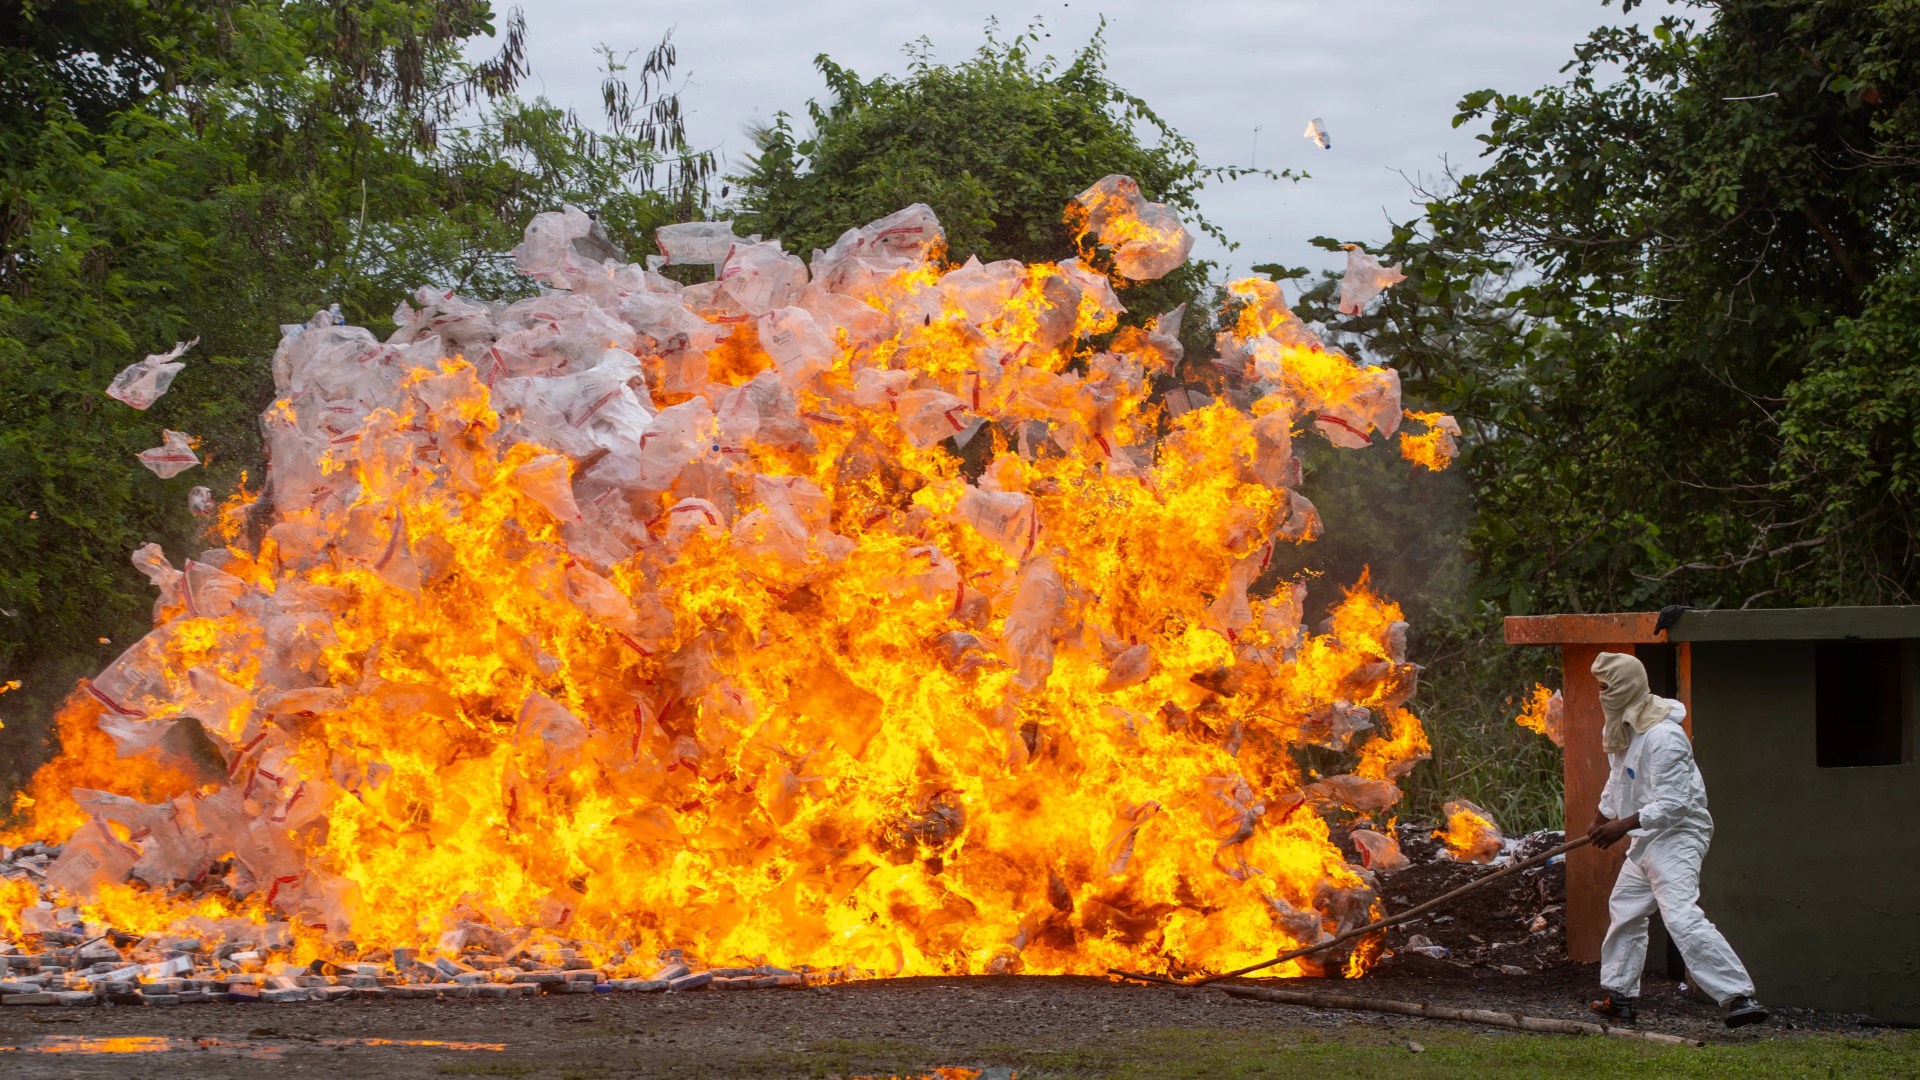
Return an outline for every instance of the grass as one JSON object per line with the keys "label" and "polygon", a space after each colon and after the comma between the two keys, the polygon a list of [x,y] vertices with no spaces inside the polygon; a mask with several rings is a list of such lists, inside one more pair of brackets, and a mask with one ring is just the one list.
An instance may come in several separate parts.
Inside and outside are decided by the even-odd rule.
{"label": "grass", "polygon": [[1632,1077],[1775,1080],[1779,1078],[1912,1077],[1920,1074],[1920,1035],[1905,1033],[1873,1038],[1814,1036],[1758,1040],[1696,1048],[1651,1046],[1613,1039],[1525,1035],[1489,1035],[1422,1027],[1393,1030],[1352,1026],[1338,1030],[1308,1029],[1262,1032],[1173,1029],[1134,1033],[1093,1044],[1055,1050],[986,1046],[966,1055],[942,1054],[909,1044],[882,1042],[833,1042],[762,1063],[787,1072],[750,1071],[752,1075],[843,1076],[923,1075],[936,1065],[1013,1066],[1022,1080],[1351,1080],[1511,1076],[1553,1078]]}

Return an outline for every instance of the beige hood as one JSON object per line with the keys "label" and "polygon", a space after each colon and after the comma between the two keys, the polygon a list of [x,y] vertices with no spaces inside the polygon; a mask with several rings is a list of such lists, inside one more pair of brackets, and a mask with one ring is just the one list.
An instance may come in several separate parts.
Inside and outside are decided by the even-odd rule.
{"label": "beige hood", "polygon": [[1607,753],[1617,753],[1628,749],[1631,733],[1644,733],[1669,715],[1678,702],[1649,693],[1646,670],[1640,661],[1632,655],[1612,652],[1600,652],[1589,669],[1600,683],[1600,696],[1605,721],[1602,733],[1602,747]]}

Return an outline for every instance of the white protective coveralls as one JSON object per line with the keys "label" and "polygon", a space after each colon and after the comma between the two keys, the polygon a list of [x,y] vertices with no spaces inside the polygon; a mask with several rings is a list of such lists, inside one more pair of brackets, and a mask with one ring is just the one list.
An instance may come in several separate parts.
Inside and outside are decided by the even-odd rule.
{"label": "white protective coveralls", "polygon": [[1602,946],[1600,975],[1603,989],[1625,998],[1637,998],[1648,945],[1648,917],[1657,909],[1694,982],[1718,1004],[1755,991],[1750,976],[1725,938],[1705,916],[1698,904],[1700,871],[1713,829],[1702,778],[1694,761],[1689,738],[1681,724],[1686,709],[1672,701],[1668,713],[1642,732],[1633,732],[1626,750],[1609,754],[1611,773],[1600,800],[1600,811],[1611,820],[1640,814],[1640,827],[1630,832],[1631,842],[1610,897],[1610,925]]}

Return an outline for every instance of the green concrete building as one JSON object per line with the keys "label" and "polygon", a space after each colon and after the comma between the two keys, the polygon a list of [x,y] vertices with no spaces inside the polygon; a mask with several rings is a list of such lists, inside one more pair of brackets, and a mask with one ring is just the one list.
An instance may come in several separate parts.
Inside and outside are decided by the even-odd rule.
{"label": "green concrete building", "polygon": [[[1666,635],[1653,634],[1653,614],[1569,615],[1508,619],[1508,643],[1561,647],[1566,701],[1566,822],[1584,829],[1605,778],[1596,687],[1587,667],[1598,650],[1636,653],[1647,665],[1654,690],[1687,702],[1696,758],[1706,783],[1716,830],[1702,880],[1702,905],[1750,967],[1763,1002],[1866,1013],[1891,1022],[1920,1023],[1920,765],[1915,764],[1916,687],[1920,687],[1920,606],[1687,612]],[[1594,961],[1606,923],[1605,899],[1620,855],[1587,850],[1569,860],[1568,949],[1573,960]],[[1666,949],[1650,949],[1650,967],[1668,965]]]}

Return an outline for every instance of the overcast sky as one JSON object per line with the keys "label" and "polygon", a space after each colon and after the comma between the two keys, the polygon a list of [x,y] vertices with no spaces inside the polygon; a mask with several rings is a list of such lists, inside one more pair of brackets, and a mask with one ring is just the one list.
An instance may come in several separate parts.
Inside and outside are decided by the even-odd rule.
{"label": "overcast sky", "polygon": [[[1471,128],[1449,126],[1459,97],[1476,88],[1527,91],[1561,79],[1558,70],[1591,28],[1610,22],[1655,22],[1645,7],[1626,17],[1594,0],[1222,0],[1184,4],[1135,0],[953,0],[942,4],[830,0],[805,3],[729,0],[669,4],[650,0],[534,0],[525,4],[532,76],[527,89],[590,117],[600,116],[596,45],[646,49],[671,27],[677,47],[691,139],[735,163],[749,147],[741,128],[780,109],[804,118],[804,102],[827,94],[812,59],[822,52],[865,77],[904,71],[903,45],[925,36],[941,62],[959,61],[978,47],[990,16],[1008,33],[1040,16],[1055,55],[1067,56],[1087,40],[1101,14],[1108,18],[1109,74],[1194,142],[1204,163],[1302,169],[1312,176],[1299,184],[1255,178],[1216,184],[1202,194],[1203,212],[1241,245],[1231,254],[1203,236],[1195,256],[1213,258],[1237,276],[1258,261],[1333,267],[1337,261],[1304,243],[1315,234],[1368,243],[1388,235],[1388,222],[1417,215],[1406,176],[1433,177],[1446,159],[1471,167],[1480,147]],[[1333,147],[1323,152],[1301,135],[1311,118],[1323,117]]]}

